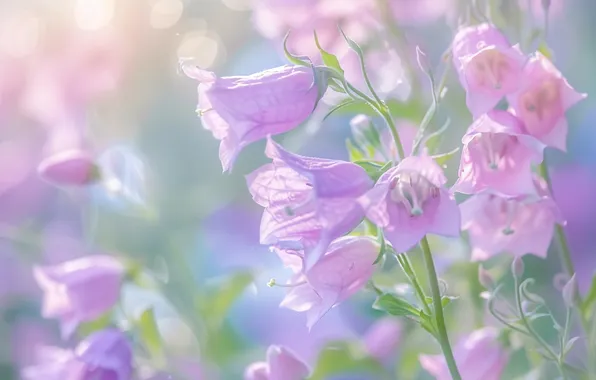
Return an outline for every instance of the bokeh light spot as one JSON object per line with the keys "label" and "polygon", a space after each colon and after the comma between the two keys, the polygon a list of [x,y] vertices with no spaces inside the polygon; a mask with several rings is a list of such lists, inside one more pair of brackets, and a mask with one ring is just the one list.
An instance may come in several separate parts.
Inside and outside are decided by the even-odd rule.
{"label": "bokeh light spot", "polygon": [[76,22],[79,28],[86,30],[97,30],[109,25],[114,15],[114,0],[77,0],[74,10],[74,14]]}
{"label": "bokeh light spot", "polygon": [[172,27],[180,20],[185,6],[181,0],[158,0],[153,4],[150,15],[150,25],[156,29],[166,29]]}

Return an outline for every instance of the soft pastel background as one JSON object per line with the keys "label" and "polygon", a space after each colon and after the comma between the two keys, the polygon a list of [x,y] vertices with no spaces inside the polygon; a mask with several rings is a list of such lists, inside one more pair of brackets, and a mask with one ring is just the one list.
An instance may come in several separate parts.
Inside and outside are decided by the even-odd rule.
{"label": "soft pastel background", "polygon": [[[206,379],[238,379],[248,363],[262,359],[268,344],[284,344],[313,366],[320,350],[329,342],[339,340],[357,341],[381,314],[369,308],[375,295],[365,291],[331,311],[309,333],[302,314],[278,308],[285,290],[265,286],[271,277],[284,280],[289,276],[275,255],[257,242],[261,209],[250,200],[243,176],[265,162],[263,141],[245,148],[231,174],[221,174],[217,142],[201,125],[196,113],[196,83],[179,72],[178,58],[193,57],[195,63],[220,75],[247,74],[284,63],[278,44],[262,37],[256,30],[248,0],[0,0],[0,343],[0,380],[16,379],[19,367],[32,363],[34,346],[59,342],[56,324],[39,317],[40,292],[32,279],[31,268],[34,263],[54,263],[96,252],[108,252],[138,260],[157,281],[153,286],[127,285],[120,307],[124,319],[153,305],[165,343],[192,380],[199,378],[198,369]],[[593,0],[560,1],[555,3],[548,40],[559,68],[577,89],[590,95],[568,114],[571,128],[568,154],[549,152],[556,198],[568,222],[566,226],[582,289],[588,286],[596,264],[596,107],[596,78],[593,74],[596,57],[596,26],[593,21],[596,5]],[[36,172],[44,134],[24,99],[38,95],[36,112],[52,106],[53,96],[38,78],[68,54],[80,55],[85,63],[78,81],[88,85],[103,74],[113,86],[79,107],[86,116],[87,127],[97,154],[117,144],[126,152],[137,152],[145,167],[144,176],[130,175],[134,197],[115,196],[102,188],[57,189],[38,178]],[[310,123],[278,139],[292,151],[332,158],[346,158],[345,139],[350,136],[349,114],[329,118],[321,125]],[[447,276],[452,294],[461,294],[460,306],[449,315],[454,337],[467,330],[469,321],[482,320],[482,311],[472,312],[479,301],[475,267],[460,264]],[[442,20],[406,28],[435,64],[451,39],[450,31]],[[402,354],[401,365],[405,378],[425,378],[417,363],[418,350],[437,353],[438,347],[422,333],[404,337],[412,351]],[[443,149],[453,148],[470,121],[462,102],[463,93],[451,75],[448,102],[458,108],[459,116],[451,111],[452,125]],[[556,296],[550,280],[560,267],[553,251],[546,262],[532,257],[525,261],[529,272],[538,278],[538,291]],[[464,244],[435,242],[442,269],[454,259],[469,257]],[[458,160],[450,160],[448,172],[453,176]],[[331,364],[343,360],[341,355],[330,359]],[[388,275],[378,281],[395,281]]]}

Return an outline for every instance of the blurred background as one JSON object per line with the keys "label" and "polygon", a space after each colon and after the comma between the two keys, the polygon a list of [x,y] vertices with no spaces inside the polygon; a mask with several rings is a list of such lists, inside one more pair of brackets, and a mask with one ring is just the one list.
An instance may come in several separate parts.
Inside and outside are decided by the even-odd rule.
{"label": "blurred background", "polygon": [[[35,346],[61,344],[55,322],[40,318],[40,292],[30,272],[34,264],[57,264],[68,259],[103,252],[129,258],[143,268],[148,280],[127,284],[121,300],[121,319],[153,306],[170,360],[166,366],[181,373],[181,379],[239,379],[247,364],[263,359],[268,344],[287,345],[314,368],[318,360],[320,379],[332,378],[333,366],[350,357],[358,370],[379,364],[338,345],[340,341],[356,344],[383,314],[371,309],[374,292],[363,292],[335,308],[308,332],[304,315],[277,307],[286,292],[265,286],[272,276],[283,282],[290,275],[266,246],[258,245],[261,208],[252,202],[243,176],[266,162],[263,140],[244,149],[231,173],[222,174],[217,141],[202,127],[197,112],[197,82],[183,75],[179,67],[180,58],[221,75],[242,75],[285,64],[280,43],[289,27],[298,31],[290,36],[290,48],[317,60],[311,29],[318,29],[323,46],[341,56],[347,68],[355,60],[328,29],[341,22],[347,33],[366,47],[374,82],[397,105],[393,112],[401,125],[416,124],[430,104],[429,87],[415,65],[414,52],[418,44],[427,54],[436,70],[443,71],[441,59],[464,8],[465,0],[393,0],[388,2],[391,11],[378,18],[378,3],[372,0],[0,0],[0,380],[18,379],[19,368],[33,364]],[[568,153],[549,151],[555,197],[566,219],[568,235],[581,286],[585,290],[589,285],[596,264],[596,2],[592,0],[552,0],[548,43],[557,65],[576,89],[590,96],[567,113],[570,121]],[[56,110],[65,108],[77,116],[87,149],[104,160],[119,180],[114,187],[109,184],[58,188],[42,180],[36,172],[39,162],[48,154],[49,121]],[[466,321],[483,320],[482,303],[474,265],[466,263],[469,252],[463,241],[433,241],[450,293],[461,295],[463,307],[450,311],[454,334],[466,331]],[[349,121],[360,109],[347,109],[320,121],[335,100],[326,98],[312,121],[278,138],[290,150],[326,158],[348,159],[345,143],[350,134]],[[541,1],[493,1],[495,13],[490,15],[504,24],[512,41],[543,25]],[[456,146],[471,120],[453,71],[448,79],[446,104],[435,122],[441,124],[448,116],[453,123],[439,148],[446,152]],[[416,358],[420,351],[439,352],[424,334],[403,334],[399,341],[411,348],[398,359],[380,365],[399,369],[403,379],[425,378]],[[527,257],[526,266],[546,295],[553,293],[552,276],[561,270],[553,251],[547,260]],[[401,38],[391,47],[382,44],[392,41],[375,30],[385,21],[399,29]],[[392,262],[378,277],[378,283],[393,284],[399,278]],[[336,379],[373,379],[377,375],[334,375]],[[458,165],[457,157],[447,163],[452,184]],[[527,52],[539,46],[537,41],[520,41]],[[354,83],[359,83],[357,70],[347,71]],[[389,356],[398,358],[399,343]],[[336,348],[320,355],[326,345]],[[529,366],[521,359],[514,365]]]}

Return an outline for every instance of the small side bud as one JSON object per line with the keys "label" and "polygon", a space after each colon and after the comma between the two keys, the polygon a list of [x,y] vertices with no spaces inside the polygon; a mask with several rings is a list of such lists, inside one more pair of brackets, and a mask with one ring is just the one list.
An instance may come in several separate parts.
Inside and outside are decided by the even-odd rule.
{"label": "small side bud", "polygon": [[276,280],[273,278],[272,278],[268,281],[267,286],[271,288],[275,286],[276,286]]}
{"label": "small side bud", "polygon": [[517,256],[518,257],[515,257],[512,263],[511,270],[514,277],[518,279],[521,279],[525,270],[523,260],[521,257]]}
{"label": "small side bud", "polygon": [[481,266],[479,266],[478,274],[478,278],[481,285],[485,288],[490,290],[494,289],[495,285],[495,283],[492,277],[488,271]]}
{"label": "small side bud", "polygon": [[354,117],[350,120],[350,125],[352,134],[355,140],[359,143],[366,141],[366,132],[369,127],[370,129],[371,123],[369,117],[363,114],[359,114]]}
{"label": "small side bud", "polygon": [[418,64],[418,65],[422,71],[426,73],[430,73],[431,71],[431,67],[427,57],[425,53],[421,50],[419,46],[416,46],[416,57]]}
{"label": "small side bud", "polygon": [[576,303],[578,296],[576,275],[574,274],[571,278],[565,285],[562,290],[563,299],[565,303],[568,308],[573,308]]}

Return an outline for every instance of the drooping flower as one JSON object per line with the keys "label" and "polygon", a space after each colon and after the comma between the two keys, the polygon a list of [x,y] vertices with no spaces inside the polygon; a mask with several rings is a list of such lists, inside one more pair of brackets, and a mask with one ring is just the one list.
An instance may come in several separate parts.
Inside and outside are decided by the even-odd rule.
{"label": "drooping flower", "polygon": [[518,88],[522,75],[522,69],[525,58],[517,47],[512,47],[505,36],[494,26],[486,23],[460,29],[453,40],[453,62],[459,76],[460,81],[466,92],[466,103],[473,116],[477,117],[491,110],[504,96],[515,92]]}
{"label": "drooping flower", "polygon": [[467,133],[462,139],[464,145],[459,168],[459,177],[451,191],[467,194],[472,194],[487,190],[505,196],[514,196],[533,193],[535,189],[530,165],[541,162],[542,158],[543,145],[537,140],[530,136],[524,134],[523,125],[515,116],[505,111],[493,110],[477,119],[470,127]]}
{"label": "drooping flower", "polygon": [[[379,251],[379,246],[377,242],[368,237],[345,236],[335,240],[330,244],[326,252],[316,264],[305,273],[300,270],[295,261],[285,260],[287,266],[293,269],[296,273],[288,285],[289,291],[280,306],[300,312],[307,312],[307,325],[309,329],[333,307],[345,300],[364,287],[374,271],[374,263]],[[300,253],[296,251],[277,251],[280,256],[288,256],[292,258],[301,258]]]}
{"label": "drooping flower", "polygon": [[303,380],[309,376],[310,370],[306,364],[298,358],[293,352],[282,346],[270,345],[267,351],[267,358],[266,362],[255,362],[245,369],[244,380]]}
{"label": "drooping flower", "polygon": [[468,231],[472,248],[472,261],[485,260],[498,253],[505,252],[518,256],[532,254],[542,257],[546,257],[548,248],[553,236],[555,223],[562,221],[557,207],[550,195],[548,194],[544,183],[536,181],[538,196],[522,196],[514,198],[505,198],[489,193],[477,194],[467,200],[460,205],[462,217],[462,229]]}
{"label": "drooping flower", "polygon": [[574,90],[556,67],[538,51],[528,62],[525,66],[518,91],[507,97],[509,104],[513,111],[524,123],[526,132],[549,146],[565,151],[568,126],[565,113],[572,106],[587,96]]}
{"label": "drooping flower", "polygon": [[265,154],[274,161],[263,166],[247,176],[248,187],[256,203],[265,207],[261,223],[260,240],[262,244],[297,247],[305,250],[307,271],[316,263],[332,240],[349,232],[359,224],[365,215],[356,199],[371,188],[373,183],[363,168],[350,162],[307,157],[290,153],[269,138]]}
{"label": "drooping flower", "polygon": [[[463,379],[470,380],[499,380],[508,362],[508,354],[501,345],[498,340],[499,336],[499,332],[496,328],[490,327],[486,327],[475,331],[459,340],[454,349],[454,356],[460,373]],[[443,355],[420,355],[420,362],[422,367],[438,380],[450,380],[451,378],[448,368]]]}
{"label": "drooping flower", "polygon": [[78,344],[75,350],[65,350],[54,347],[45,347],[39,351],[39,363],[35,366],[27,368],[23,371],[22,375],[25,380],[36,380],[40,379],[55,380],[75,379],[80,380],[130,380],[132,373],[132,348],[126,336],[119,330],[112,328],[108,328],[93,333]]}
{"label": "drooping flower", "polygon": [[94,161],[93,153],[88,145],[79,122],[76,117],[69,117],[65,119],[49,128],[46,143],[44,147],[45,156],[39,164],[37,169],[40,176],[47,181],[57,185],[84,185],[93,181],[96,173],[96,167]]}
{"label": "drooping flower", "polygon": [[374,323],[364,336],[364,343],[366,350],[370,356],[382,362],[383,362],[395,356],[395,352],[399,343],[402,333],[402,325],[399,320],[393,317],[385,317]]}
{"label": "drooping flower", "polygon": [[451,194],[443,186],[447,181],[441,169],[430,156],[410,156],[401,161],[397,166],[389,170],[381,176],[373,188],[359,199],[359,202],[366,211],[366,215],[371,221],[384,230],[385,236],[397,252],[405,252],[414,246],[428,233],[451,237],[459,236],[459,224],[460,217],[458,208]]}
{"label": "drooping flower", "polygon": [[58,265],[43,267],[34,267],[33,271],[35,279],[44,292],[44,297],[42,307],[42,315],[47,318],[59,318],[62,324],[62,332],[65,337],[70,335],[76,328],[80,322],[93,320],[105,313],[116,303],[119,297],[121,284],[124,273],[124,267],[117,259],[104,255],[94,255],[71,260]]}
{"label": "drooping flower", "polygon": [[221,140],[219,155],[224,171],[230,170],[239,152],[247,145],[268,136],[286,132],[296,127],[309,117],[326,89],[326,80],[318,71],[300,66],[283,66],[246,76],[218,77],[213,73],[183,63],[183,69],[186,75],[199,81],[198,92],[198,111],[201,116],[203,127],[211,131],[216,139]]}

